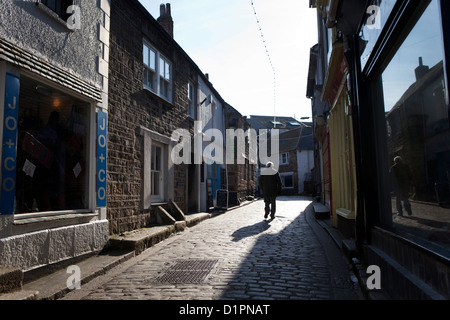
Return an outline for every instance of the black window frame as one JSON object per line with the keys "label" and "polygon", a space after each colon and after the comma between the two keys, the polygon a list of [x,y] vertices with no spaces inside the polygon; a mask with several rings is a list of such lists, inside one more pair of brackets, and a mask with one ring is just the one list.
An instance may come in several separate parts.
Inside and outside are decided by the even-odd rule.
{"label": "black window frame", "polygon": [[[362,170],[362,189],[364,206],[371,209],[364,212],[363,230],[358,231],[363,232],[367,243],[372,244],[371,227],[390,231],[389,224],[384,218],[383,213],[386,209],[386,204],[383,200],[387,198],[387,189],[379,186],[386,186],[386,164],[379,160],[386,156],[384,148],[380,143],[384,138],[383,133],[378,126],[385,121],[384,111],[377,108],[377,101],[382,95],[381,75],[416,24],[431,1],[411,0],[398,1],[380,35],[367,64],[363,67],[357,58],[355,63],[356,85],[358,93],[358,117],[368,130],[363,130],[360,142],[363,146],[360,146],[361,160],[364,164]],[[442,27],[444,51],[444,76],[448,83],[450,47],[447,35],[450,34],[450,24],[445,18],[450,11],[450,5],[444,0],[437,0],[442,16]],[[360,50],[357,46],[358,41],[356,36],[353,43],[355,50],[355,58],[360,56]],[[433,249],[417,246],[430,253]],[[407,239],[413,244],[418,245],[413,239]],[[449,88],[445,88],[449,97]],[[398,238],[403,236],[395,233]],[[450,120],[450,108],[449,113]]]}
{"label": "black window frame", "polygon": [[71,14],[67,13],[67,9],[74,4],[74,0],[52,0],[54,1],[46,0],[40,0],[40,3],[58,15],[61,19],[65,21],[69,18]]}

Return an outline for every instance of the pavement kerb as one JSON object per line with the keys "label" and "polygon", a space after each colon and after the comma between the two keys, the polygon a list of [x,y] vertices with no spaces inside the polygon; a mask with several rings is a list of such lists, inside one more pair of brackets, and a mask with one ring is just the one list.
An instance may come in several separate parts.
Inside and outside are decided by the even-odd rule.
{"label": "pavement kerb", "polygon": [[[80,283],[82,285],[89,282],[99,276],[104,274],[109,270],[126,261],[140,254],[145,250],[179,232],[183,232],[186,228],[190,228],[206,220],[250,204],[259,199],[249,201],[245,201],[241,205],[224,210],[216,210],[210,213],[204,213],[186,214],[186,220],[177,222],[173,225],[157,226],[138,230],[130,232],[121,236],[111,236],[108,248],[94,256],[75,264],[82,269]],[[62,298],[72,290],[68,288],[67,282],[70,275],[65,267],[53,273],[23,285],[21,289],[8,293],[0,294],[0,301],[17,300],[54,300]]]}
{"label": "pavement kerb", "polygon": [[343,254],[350,269],[358,284],[359,293],[364,299],[369,300],[389,300],[390,298],[389,294],[383,290],[368,290],[366,283],[368,277],[366,273],[366,266],[358,258],[354,256],[356,254],[351,252],[351,253],[345,252],[346,248],[345,247],[344,242],[347,241],[338,231],[325,222],[323,218],[316,218],[311,212],[308,216],[307,220],[311,227],[315,225],[322,228],[329,238]]}

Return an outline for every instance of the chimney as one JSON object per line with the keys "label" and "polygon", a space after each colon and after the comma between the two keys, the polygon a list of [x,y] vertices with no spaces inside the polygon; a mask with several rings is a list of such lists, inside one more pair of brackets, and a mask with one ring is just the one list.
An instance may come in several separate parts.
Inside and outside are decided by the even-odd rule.
{"label": "chimney", "polygon": [[170,3],[166,3],[168,4],[161,4],[160,7],[160,16],[157,20],[160,24],[169,34],[173,39],[173,20],[171,14],[171,7]]}
{"label": "chimney", "polygon": [[416,81],[417,81],[422,78],[422,77],[428,73],[429,69],[429,67],[423,65],[423,58],[421,57],[419,57],[419,66],[415,69]]}

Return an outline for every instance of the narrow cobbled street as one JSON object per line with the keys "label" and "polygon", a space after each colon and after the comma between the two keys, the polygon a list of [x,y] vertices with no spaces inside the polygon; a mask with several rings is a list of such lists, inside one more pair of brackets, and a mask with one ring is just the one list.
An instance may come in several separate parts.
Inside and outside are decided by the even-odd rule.
{"label": "narrow cobbled street", "polygon": [[273,220],[263,218],[264,204],[261,200],[224,213],[177,234],[147,250],[140,255],[120,265],[106,274],[97,278],[65,296],[65,300],[214,300],[228,299],[251,300],[259,299],[276,300],[324,300],[361,299],[347,263],[341,252],[325,231],[317,223],[312,213],[311,199],[299,197],[280,197],[277,203],[277,217]]}

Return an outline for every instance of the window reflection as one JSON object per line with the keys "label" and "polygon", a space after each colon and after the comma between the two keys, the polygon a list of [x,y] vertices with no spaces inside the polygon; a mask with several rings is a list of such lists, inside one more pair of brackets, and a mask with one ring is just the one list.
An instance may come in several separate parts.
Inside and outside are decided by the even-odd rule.
{"label": "window reflection", "polygon": [[363,70],[370,58],[376,43],[386,22],[394,7],[397,1],[398,0],[371,0],[367,10],[360,36],[362,48],[361,49],[361,66]]}
{"label": "window reflection", "polygon": [[450,256],[450,134],[443,59],[442,35],[437,1],[432,1],[408,37],[404,42],[382,75],[386,124],[390,190],[391,194],[392,222],[394,230],[426,246]]}
{"label": "window reflection", "polygon": [[22,77],[19,101],[19,116],[18,133],[16,203],[15,213],[24,213],[84,209],[88,209],[88,162],[89,104],[78,100],[57,90],[30,79]]}

